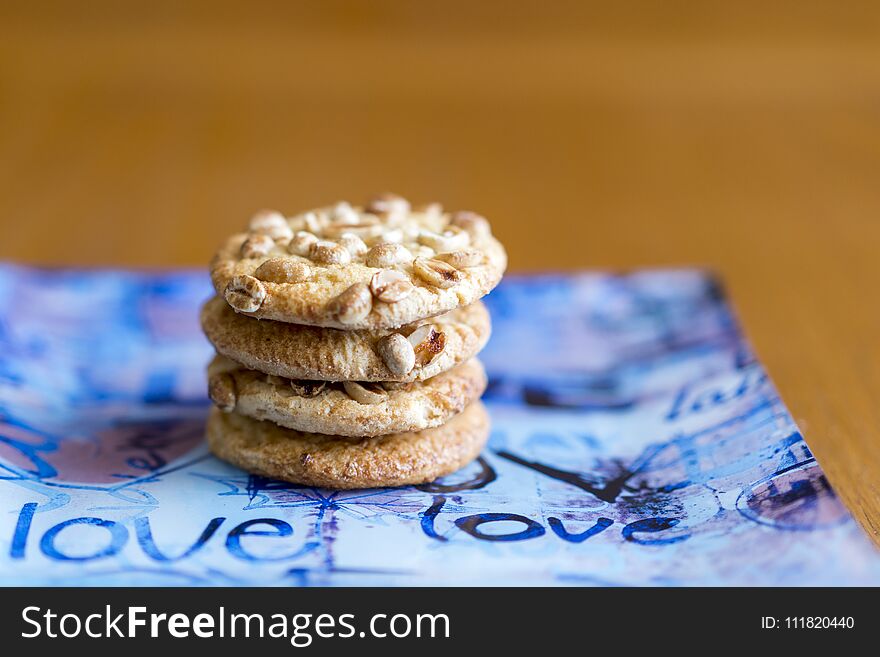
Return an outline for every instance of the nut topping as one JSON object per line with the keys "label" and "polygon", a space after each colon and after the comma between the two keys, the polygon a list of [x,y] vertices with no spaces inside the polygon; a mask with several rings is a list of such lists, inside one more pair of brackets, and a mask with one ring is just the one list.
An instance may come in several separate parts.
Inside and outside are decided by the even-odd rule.
{"label": "nut topping", "polygon": [[465,230],[456,226],[452,226],[440,234],[426,229],[420,231],[417,238],[418,242],[437,251],[453,251],[467,247],[470,241],[470,236]]}
{"label": "nut topping", "polygon": [[476,266],[482,263],[484,257],[483,253],[475,249],[464,249],[450,252],[440,253],[435,256],[435,259],[446,263],[457,269],[467,268]]}
{"label": "nut topping", "polygon": [[395,243],[399,244],[403,242],[405,236],[403,231],[399,228],[394,228],[390,229],[387,229],[380,235],[376,238],[377,242],[375,243]]}
{"label": "nut topping", "polygon": [[323,228],[323,235],[328,238],[338,238],[347,233],[353,234],[363,239],[374,238],[382,234],[383,228],[378,218],[374,216],[355,214],[342,220],[337,220]]}
{"label": "nut topping", "polygon": [[368,248],[364,241],[360,237],[353,233],[349,232],[345,232],[341,236],[338,241],[340,245],[348,251],[352,257],[357,257],[362,255],[367,252]]}
{"label": "nut topping", "polygon": [[291,388],[296,395],[307,398],[315,397],[323,392],[327,385],[327,383],[323,381],[291,380],[290,385]]}
{"label": "nut topping", "polygon": [[363,283],[355,283],[349,287],[331,302],[330,309],[342,324],[353,324],[365,318],[370,312],[372,308],[372,295],[368,286]]}
{"label": "nut topping", "polygon": [[316,243],[319,239],[313,233],[306,231],[298,231],[291,240],[288,245],[288,251],[292,254],[306,257],[308,256],[312,245]]}
{"label": "nut topping", "polygon": [[305,230],[314,234],[320,233],[323,225],[326,221],[326,215],[318,215],[315,211],[310,211],[303,214],[300,218],[302,226]]}
{"label": "nut topping", "polygon": [[249,222],[249,228],[251,232],[266,235],[277,241],[287,241],[292,237],[292,233],[291,229],[283,215],[276,211],[270,210],[262,210],[254,215]]}
{"label": "nut topping", "polygon": [[401,227],[401,231],[403,234],[403,242],[407,243],[416,242],[422,230],[416,223],[406,223]]}
{"label": "nut topping", "polygon": [[370,284],[370,289],[373,295],[379,300],[388,303],[395,303],[404,299],[413,291],[414,287],[407,275],[399,271],[390,269],[384,269],[373,275]]}
{"label": "nut topping", "polygon": [[404,198],[398,195],[391,193],[383,193],[371,199],[366,205],[365,210],[370,213],[382,217],[387,217],[391,215],[404,215],[410,213],[410,203]]}
{"label": "nut topping", "polygon": [[441,204],[436,202],[432,202],[418,207],[416,210],[425,214],[430,219],[439,219],[443,213],[443,208]]}
{"label": "nut topping", "polygon": [[399,333],[395,333],[384,337],[377,344],[377,351],[380,357],[391,372],[399,376],[405,375],[411,371],[415,365],[415,353],[413,348],[408,339]]}
{"label": "nut topping", "polygon": [[359,216],[356,210],[346,201],[341,201],[335,205],[331,211],[331,218],[334,222],[347,223],[357,223],[359,219]]}
{"label": "nut topping", "polygon": [[366,253],[366,265],[370,267],[383,268],[405,263],[412,261],[412,255],[409,250],[399,244],[393,243],[383,243],[373,247]]}
{"label": "nut topping", "polygon": [[343,384],[345,391],[350,397],[359,403],[369,405],[381,403],[385,401],[387,397],[387,393],[379,384],[361,383],[350,381],[344,381]]}
{"label": "nut topping", "polygon": [[230,412],[235,408],[237,397],[235,381],[232,375],[228,373],[221,373],[210,376],[208,387],[208,393],[211,400],[218,408],[224,412]]}
{"label": "nut topping", "polygon": [[453,213],[450,219],[450,226],[454,226],[462,229],[469,233],[472,237],[479,237],[488,235],[491,232],[489,223],[483,216],[471,211],[458,211]]}
{"label": "nut topping", "polygon": [[421,279],[430,284],[440,288],[450,288],[461,280],[461,273],[456,269],[450,265],[439,260],[426,258],[416,258],[413,263],[413,270]]}
{"label": "nut topping", "polygon": [[266,256],[272,249],[275,245],[274,240],[268,235],[260,233],[253,233],[242,243],[240,253],[242,258],[257,258]]}
{"label": "nut topping", "polygon": [[369,235],[363,230],[361,234],[369,247],[387,243],[401,244],[404,240],[404,232],[399,228],[390,228],[386,225],[377,232],[370,231]]}
{"label": "nut topping", "polygon": [[414,258],[425,258],[429,259],[434,257],[436,254],[435,250],[430,247],[420,244],[416,244],[410,247],[410,249]]}
{"label": "nut topping", "polygon": [[309,266],[302,262],[293,260],[287,257],[277,257],[267,260],[256,269],[254,275],[257,279],[268,282],[277,283],[292,283],[301,282],[309,278],[311,271]]}
{"label": "nut topping", "polygon": [[419,327],[408,337],[408,341],[412,347],[415,355],[416,365],[421,367],[428,364],[445,349],[446,343],[446,337],[444,333],[438,330],[436,326],[430,324],[426,324]]}
{"label": "nut topping", "polygon": [[254,312],[259,309],[266,297],[266,290],[262,282],[253,276],[245,275],[240,275],[234,277],[227,286],[224,292],[224,296],[228,304],[234,309],[240,312]]}
{"label": "nut topping", "polygon": [[351,255],[348,250],[341,245],[334,242],[326,241],[317,241],[310,246],[309,253],[309,258],[316,262],[324,264],[338,264],[343,265],[348,264],[351,260]]}

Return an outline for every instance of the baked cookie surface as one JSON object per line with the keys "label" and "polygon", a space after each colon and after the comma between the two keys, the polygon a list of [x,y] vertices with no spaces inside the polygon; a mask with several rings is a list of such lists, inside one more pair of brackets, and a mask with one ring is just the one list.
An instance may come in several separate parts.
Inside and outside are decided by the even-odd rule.
{"label": "baked cookie surface", "polygon": [[264,211],[252,217],[248,232],[234,235],[224,243],[211,261],[211,277],[216,292],[235,310],[248,316],[298,324],[354,330],[395,328],[474,303],[497,285],[508,263],[503,247],[492,235],[488,220],[472,212],[446,213],[436,204],[415,211],[403,198],[387,195],[372,200],[364,207],[353,207],[345,202],[286,218],[278,212]]}
{"label": "baked cookie surface", "polygon": [[217,356],[208,367],[209,393],[216,406],[227,412],[234,412],[260,420],[268,420],[285,427],[299,431],[351,437],[366,437],[422,430],[440,425],[462,411],[484,392],[487,381],[485,371],[478,360],[473,359],[427,380],[408,383],[382,383],[295,381],[243,368],[238,364],[222,356]]}
{"label": "baked cookie surface", "polygon": [[421,431],[358,439],[303,433],[234,413],[224,413],[214,406],[209,413],[206,433],[211,451],[218,457],[251,473],[304,485],[340,489],[391,487],[430,482],[439,477],[456,471],[477,457],[488,439],[490,424],[488,414],[481,402],[475,402],[442,426]]}
{"label": "baked cookie surface", "polygon": [[406,382],[427,379],[467,361],[484,347],[492,331],[488,312],[480,301],[446,314],[393,330],[374,330],[346,331],[330,328],[306,326],[268,320],[256,320],[237,313],[217,296],[206,303],[201,312],[201,324],[205,334],[218,352],[250,369],[290,379],[369,382],[382,381]]}

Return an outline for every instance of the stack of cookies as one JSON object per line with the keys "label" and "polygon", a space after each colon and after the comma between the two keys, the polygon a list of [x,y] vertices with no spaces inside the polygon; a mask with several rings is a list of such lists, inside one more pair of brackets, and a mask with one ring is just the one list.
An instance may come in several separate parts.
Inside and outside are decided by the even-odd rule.
{"label": "stack of cookies", "polygon": [[490,318],[480,299],[498,284],[506,266],[506,255],[485,218],[473,212],[445,212],[437,203],[415,209],[400,196],[385,194],[358,208],[344,202],[289,217],[268,210],[251,218],[248,232],[231,236],[212,260],[211,275],[217,295],[206,303],[201,314],[202,328],[218,353],[208,368],[209,394],[214,404],[206,426],[209,446],[217,456],[252,473],[305,485],[344,489],[422,484],[461,468],[478,456],[489,435],[489,418],[479,399],[486,386],[486,374],[476,355],[490,338]]}

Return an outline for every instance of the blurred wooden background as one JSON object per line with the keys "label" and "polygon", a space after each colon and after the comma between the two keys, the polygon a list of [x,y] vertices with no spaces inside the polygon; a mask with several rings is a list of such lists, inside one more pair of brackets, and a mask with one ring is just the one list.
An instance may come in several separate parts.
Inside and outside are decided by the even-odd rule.
{"label": "blurred wooden background", "polygon": [[393,190],[419,201],[437,200],[486,213],[510,251],[512,270],[693,264],[713,266],[725,276],[749,333],[837,491],[876,541],[880,536],[880,244],[880,10],[876,3],[748,2],[459,2],[429,3],[326,1],[306,3],[207,3],[2,3],[0,18],[0,258],[47,264],[204,265],[220,239],[263,205],[289,212],[343,198],[358,201],[374,191]]}

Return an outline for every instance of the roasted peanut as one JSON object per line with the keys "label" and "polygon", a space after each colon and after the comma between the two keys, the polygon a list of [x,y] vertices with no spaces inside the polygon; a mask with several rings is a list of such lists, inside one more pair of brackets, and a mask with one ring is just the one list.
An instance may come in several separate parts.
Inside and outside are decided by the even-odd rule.
{"label": "roasted peanut", "polygon": [[368,286],[363,283],[357,283],[350,286],[331,302],[331,311],[342,324],[353,324],[368,316],[372,308],[372,295]]}
{"label": "roasted peanut", "polygon": [[293,260],[288,257],[278,257],[267,260],[258,267],[254,273],[255,278],[263,281],[275,283],[293,283],[305,281],[309,278],[311,271],[308,265],[300,261]]}
{"label": "roasted peanut", "polygon": [[233,278],[227,286],[224,292],[224,296],[228,304],[237,311],[244,312],[253,312],[259,309],[266,297],[266,290],[262,282],[253,276],[245,275],[240,275]]}
{"label": "roasted peanut", "polygon": [[399,376],[409,373],[415,365],[415,353],[412,346],[405,336],[395,333],[384,337],[377,343],[377,350],[380,357],[391,372]]}
{"label": "roasted peanut", "polygon": [[370,284],[370,289],[373,295],[379,300],[386,303],[395,303],[404,299],[413,291],[414,287],[408,276],[400,271],[389,269],[384,269],[373,275]]}
{"label": "roasted peanut", "polygon": [[421,279],[430,284],[440,288],[447,288],[451,287],[460,281],[461,275],[459,271],[447,263],[434,259],[418,257],[413,262],[413,270]]}

